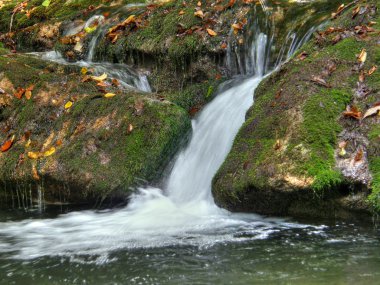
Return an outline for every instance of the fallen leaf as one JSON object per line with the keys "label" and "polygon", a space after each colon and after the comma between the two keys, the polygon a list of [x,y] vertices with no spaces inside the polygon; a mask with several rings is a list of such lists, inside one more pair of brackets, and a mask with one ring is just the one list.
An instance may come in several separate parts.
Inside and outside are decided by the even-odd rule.
{"label": "fallen leaf", "polygon": [[134,105],[135,110],[135,114],[138,116],[142,114],[144,107],[145,103],[144,105],[144,101],[140,100],[137,100],[135,103],[135,107]]}
{"label": "fallen leaf", "polygon": [[346,152],[345,147],[347,146],[347,142],[345,141],[341,141],[339,144],[340,151],[339,154],[341,156],[345,156],[346,154]]}
{"label": "fallen leaf", "polygon": [[362,63],[364,63],[365,62],[367,58],[367,54],[366,49],[362,49],[362,50],[358,57],[357,57],[359,62]]}
{"label": "fallen leaf", "polygon": [[65,109],[68,109],[72,107],[73,103],[72,101],[68,101],[64,106]]}
{"label": "fallen leaf", "polygon": [[107,74],[105,73],[101,74],[103,75],[97,76],[91,76],[91,80],[92,79],[95,81],[99,81],[97,82],[104,81],[106,78],[107,80]]}
{"label": "fallen leaf", "polygon": [[117,95],[114,93],[107,93],[103,96],[106,98],[111,98]]}
{"label": "fallen leaf", "polygon": [[194,12],[194,15],[202,19],[204,18],[204,15],[202,10],[197,10],[199,11]]}
{"label": "fallen leaf", "polygon": [[45,0],[42,2],[42,6],[46,7],[50,7],[49,6],[51,2],[51,0]]}
{"label": "fallen leaf", "polygon": [[82,75],[86,75],[88,73],[88,69],[86,67],[82,67],[81,69],[81,73]]}
{"label": "fallen leaf", "polygon": [[43,153],[43,156],[46,157],[50,156],[55,153],[56,149],[53,145],[51,148]]}
{"label": "fallen leaf", "polygon": [[298,59],[302,61],[308,57],[308,53],[304,51],[300,53],[297,57]]}
{"label": "fallen leaf", "polygon": [[1,152],[5,152],[9,150],[12,146],[15,138],[14,134],[11,139],[6,141],[2,144],[0,148]]}
{"label": "fallen leaf", "polygon": [[218,34],[216,32],[211,29],[208,28],[206,29],[209,35],[211,36],[215,36]]}
{"label": "fallen leaf", "polygon": [[373,66],[368,72],[368,75],[372,75],[377,69],[377,66]]}
{"label": "fallen leaf", "polygon": [[363,119],[374,115],[378,114],[380,110],[380,102],[376,103],[378,104],[374,104],[374,106],[368,109],[365,113],[363,117]]}
{"label": "fallen leaf", "polygon": [[33,164],[32,167],[32,175],[35,180],[39,180],[40,178],[39,174],[38,173],[37,168],[35,164]]}
{"label": "fallen leaf", "polygon": [[134,128],[132,124],[128,124],[127,130],[127,134],[131,134]]}
{"label": "fallen leaf", "polygon": [[354,160],[356,161],[354,162],[360,162],[363,158],[363,150],[361,149],[359,149],[355,156]]}
{"label": "fallen leaf", "polygon": [[322,77],[318,76],[312,76],[312,77],[311,81],[322,86],[329,88],[331,87]]}
{"label": "fallen leaf", "polygon": [[116,87],[120,86],[120,84],[119,80],[115,79],[112,79],[112,85],[114,85]]}
{"label": "fallen leaf", "polygon": [[26,90],[23,88],[19,87],[17,90],[17,91],[14,95],[16,98],[21,99]]}
{"label": "fallen leaf", "polygon": [[41,157],[43,155],[39,152],[28,152],[27,155],[30,159],[37,159]]}
{"label": "fallen leaf", "polygon": [[353,106],[347,106],[346,111],[342,114],[346,117],[351,117],[358,120],[362,118],[362,114],[357,107]]}

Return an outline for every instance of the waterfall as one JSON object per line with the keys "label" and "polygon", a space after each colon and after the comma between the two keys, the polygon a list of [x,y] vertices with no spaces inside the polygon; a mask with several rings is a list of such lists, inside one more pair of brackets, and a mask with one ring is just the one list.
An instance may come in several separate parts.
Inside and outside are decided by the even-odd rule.
{"label": "waterfall", "polygon": [[[253,102],[253,93],[269,68],[269,63],[277,61],[269,57],[273,36],[258,28],[249,47],[243,57],[238,56],[247,76],[239,79],[229,89],[219,92],[214,100],[206,106],[192,122],[193,133],[188,146],[178,154],[164,189],[150,187],[141,189],[133,195],[128,206],[122,209],[97,212],[91,211],[73,212],[54,219],[28,220],[17,222],[0,223],[0,252],[12,253],[15,258],[33,258],[48,255],[72,256],[91,255],[101,256],[103,261],[107,259],[108,254],[118,249],[142,247],[154,247],[176,245],[210,246],[216,243],[265,238],[272,233],[285,228],[305,226],[279,219],[271,219],[252,214],[233,214],[216,206],[211,195],[211,180],[230,150],[233,140],[244,121],[246,112]],[[301,42],[305,40],[307,36],[296,37],[286,42],[281,57],[289,56]],[[234,58],[234,49],[229,49],[228,59]]]}

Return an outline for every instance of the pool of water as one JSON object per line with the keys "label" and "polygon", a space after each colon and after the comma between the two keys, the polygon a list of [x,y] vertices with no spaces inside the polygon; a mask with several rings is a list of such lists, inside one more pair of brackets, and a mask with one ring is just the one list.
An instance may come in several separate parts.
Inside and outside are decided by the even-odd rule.
{"label": "pool of water", "polygon": [[[106,254],[55,254],[32,258],[16,258],[15,250],[0,253],[0,284],[380,284],[380,230],[372,224],[352,224],[339,222],[335,223],[329,222],[324,224],[309,222],[299,222],[288,219],[270,219],[273,224],[271,231],[261,231],[266,234],[259,235],[255,232],[237,228],[232,239],[218,240],[218,233],[207,233],[215,237],[214,242],[191,243],[192,236],[179,236],[178,239],[187,239],[181,243],[164,246],[108,249]],[[50,210],[46,214],[14,212],[0,212],[0,222],[23,220],[26,216],[30,219],[43,220],[56,217],[56,212]],[[17,240],[9,240],[9,244],[17,244]],[[3,246],[5,237],[0,235]],[[262,220],[269,219],[262,216]]]}

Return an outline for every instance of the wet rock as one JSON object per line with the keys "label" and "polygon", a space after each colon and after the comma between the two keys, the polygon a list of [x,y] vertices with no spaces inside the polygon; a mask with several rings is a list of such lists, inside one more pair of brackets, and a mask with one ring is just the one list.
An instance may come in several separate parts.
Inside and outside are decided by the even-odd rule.
{"label": "wet rock", "polygon": [[[380,209],[380,158],[378,116],[362,119],[362,114],[371,106],[380,100],[378,72],[363,78],[362,74],[375,65],[379,57],[378,35],[370,34],[365,38],[357,34],[354,27],[358,25],[368,25],[370,21],[379,22],[379,14],[368,11],[352,22],[351,8],[346,10],[342,15],[327,24],[327,31],[321,31],[288,62],[262,82],[255,93],[255,103],[247,114],[247,120],[241,129],[227,158],[213,180],[213,194],[217,205],[233,211],[250,211],[265,214],[318,217],[349,218],[359,215],[370,217],[373,212]],[[354,106],[358,111],[356,118],[343,115],[347,106]],[[358,64],[357,56],[364,49],[369,53],[365,63]],[[339,33],[343,33],[338,42],[333,39]],[[301,61],[302,53],[309,55]],[[310,80],[313,76],[319,80]]]}

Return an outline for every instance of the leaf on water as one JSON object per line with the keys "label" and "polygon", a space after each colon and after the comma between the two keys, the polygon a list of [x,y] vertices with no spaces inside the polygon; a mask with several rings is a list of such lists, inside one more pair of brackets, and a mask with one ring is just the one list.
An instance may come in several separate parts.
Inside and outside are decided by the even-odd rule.
{"label": "leaf on water", "polygon": [[46,157],[50,156],[55,153],[56,149],[53,145],[51,148],[43,153],[43,156]]}
{"label": "leaf on water", "polygon": [[111,98],[117,95],[114,93],[107,93],[103,96],[106,98]]}
{"label": "leaf on water", "polygon": [[12,146],[15,138],[14,134],[11,139],[6,141],[2,144],[0,148],[1,152],[5,152],[9,150]]}
{"label": "leaf on water", "polygon": [[64,106],[65,109],[68,109],[72,107],[73,103],[72,101],[68,101]]}
{"label": "leaf on water", "polygon": [[85,28],[84,31],[89,34],[94,32],[94,30],[95,32],[98,26],[97,25],[93,25],[95,26],[87,27]]}
{"label": "leaf on water", "polygon": [[206,29],[209,35],[211,36],[215,36],[218,34],[213,30],[208,28]]}
{"label": "leaf on water", "polygon": [[107,74],[105,73],[101,74],[103,75],[97,76],[91,76],[91,78],[92,80],[100,82],[101,81],[105,81],[103,80],[107,79]]}

